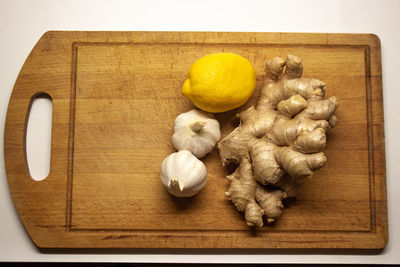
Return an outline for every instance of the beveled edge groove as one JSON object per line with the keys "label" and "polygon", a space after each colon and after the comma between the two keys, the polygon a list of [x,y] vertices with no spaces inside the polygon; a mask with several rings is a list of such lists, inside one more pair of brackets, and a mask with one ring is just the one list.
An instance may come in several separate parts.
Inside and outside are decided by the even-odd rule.
{"label": "beveled edge groove", "polygon": [[76,44],[72,42],[71,72],[70,87],[70,107],[69,128],[68,151],[67,181],[66,204],[66,212],[65,231],[69,231],[71,227],[72,215],[72,191],[73,165],[74,145],[75,111],[76,90],[77,68],[77,58],[78,48]]}

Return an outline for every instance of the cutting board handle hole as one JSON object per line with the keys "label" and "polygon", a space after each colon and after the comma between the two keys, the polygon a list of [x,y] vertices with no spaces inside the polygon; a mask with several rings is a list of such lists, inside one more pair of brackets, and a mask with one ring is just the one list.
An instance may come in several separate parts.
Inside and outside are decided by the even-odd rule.
{"label": "cutting board handle hole", "polygon": [[38,93],[33,96],[31,100],[26,123],[25,146],[26,159],[29,172],[32,179],[36,181],[41,181],[47,178],[50,172],[51,144],[52,118],[52,98],[46,93]]}

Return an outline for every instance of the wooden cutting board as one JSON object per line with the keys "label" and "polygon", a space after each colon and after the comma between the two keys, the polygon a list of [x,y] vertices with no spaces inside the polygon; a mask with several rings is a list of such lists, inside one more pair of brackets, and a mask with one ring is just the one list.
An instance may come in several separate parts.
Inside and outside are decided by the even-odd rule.
{"label": "wooden cutting board", "polygon": [[[54,31],[45,33],[27,59],[18,77],[9,103],[5,131],[5,161],[9,185],[16,208],[27,232],[37,246],[49,248],[62,247],[200,248],[344,248],[378,249],[384,247],[388,240],[380,44],[379,39],[373,35],[329,34],[178,32],[60,32]],[[248,103],[238,111],[248,108],[257,99],[264,74],[263,70],[265,62],[275,56],[297,55],[303,59],[305,77],[317,78],[326,82],[328,96],[336,96],[340,101],[337,126],[328,133],[328,144],[325,150],[328,164],[305,183],[301,194],[295,200],[287,202],[282,216],[277,223],[252,231],[246,226],[242,216],[224,196],[229,184],[224,177],[229,173],[222,166],[216,149],[204,159],[208,172],[208,185],[196,196],[189,199],[173,198],[165,191],[159,180],[161,161],[174,151],[170,141],[176,116],[194,107],[179,92],[191,64],[202,55],[221,51],[237,53],[249,59],[257,71],[259,80],[256,91]],[[50,175],[44,181],[34,181],[30,176],[26,161],[24,137],[31,101],[39,94],[48,94],[53,100],[51,156]],[[224,137],[233,129],[232,123],[238,109],[218,115]]]}

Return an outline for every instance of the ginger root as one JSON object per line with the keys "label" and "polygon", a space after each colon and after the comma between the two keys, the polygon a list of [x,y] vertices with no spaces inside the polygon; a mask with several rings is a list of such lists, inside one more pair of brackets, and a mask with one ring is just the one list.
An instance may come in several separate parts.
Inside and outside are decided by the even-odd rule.
{"label": "ginger root", "polygon": [[285,60],[277,56],[267,63],[265,67],[266,75],[257,105],[237,114],[241,124],[226,137],[218,143],[219,151],[223,166],[237,164],[237,169],[227,177],[230,181],[230,188],[225,194],[236,207],[238,211],[243,211],[246,221],[249,226],[263,227],[263,216],[269,224],[273,222],[281,215],[283,207],[282,199],[296,196],[299,192],[304,179],[311,177],[314,171],[324,166],[326,162],[326,156],[321,151],[326,147],[326,131],[335,126],[337,119],[334,114],[338,106],[338,101],[335,97],[325,98],[325,83],[317,79],[302,78],[303,67],[300,58],[289,54]]}

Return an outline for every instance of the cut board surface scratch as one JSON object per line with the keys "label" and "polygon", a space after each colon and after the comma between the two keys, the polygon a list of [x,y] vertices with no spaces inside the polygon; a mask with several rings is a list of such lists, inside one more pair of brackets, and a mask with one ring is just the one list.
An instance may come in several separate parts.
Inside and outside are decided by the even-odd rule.
{"label": "cut board surface scratch", "polygon": [[[380,50],[379,40],[374,35],[238,33],[78,32],[48,32],[41,38],[24,65],[15,85],[8,109],[5,134],[5,159],[10,189],[17,209],[26,229],[35,243],[41,247],[87,247],[276,248],[381,248],[387,243],[387,220]],[[222,166],[216,149],[204,159],[208,172],[208,185],[196,196],[189,199],[178,199],[170,196],[163,188],[159,177],[162,160],[174,151],[170,140],[173,130],[173,122],[177,115],[193,108],[192,104],[179,93],[191,65],[197,58],[210,53],[223,51],[237,53],[247,58],[253,64],[259,77],[255,93],[246,105],[237,110],[215,115],[221,124],[222,135],[226,136],[233,128],[232,122],[237,112],[255,104],[263,78],[265,62],[275,56],[297,55],[303,59],[304,77],[318,78],[326,83],[328,96],[335,95],[341,101],[337,114],[340,123],[327,135],[329,141],[325,150],[328,160],[327,166],[314,174],[295,201],[287,201],[285,212],[278,222],[255,232],[249,230],[241,217],[223,194],[229,185],[224,177],[229,173]],[[39,183],[30,179],[25,160],[24,132],[28,106],[32,96],[43,91],[53,98],[53,116],[50,176]]]}

